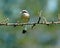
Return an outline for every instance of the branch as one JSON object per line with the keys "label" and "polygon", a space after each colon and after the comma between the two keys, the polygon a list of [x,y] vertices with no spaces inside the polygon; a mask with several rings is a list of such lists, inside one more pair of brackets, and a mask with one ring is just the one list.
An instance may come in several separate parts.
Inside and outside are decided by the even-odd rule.
{"label": "branch", "polygon": [[[33,25],[32,28],[35,26],[37,25],[35,24],[43,24],[47,25],[54,24],[60,24],[60,21],[55,22],[51,21],[53,22],[48,22],[44,16],[43,19],[44,19],[43,22],[39,22],[41,21],[42,11],[42,9],[39,14],[39,17],[37,22],[33,22],[27,23],[18,23],[20,22],[14,23],[10,23],[0,22],[0,26],[4,25],[7,26],[15,26],[13,27],[17,26],[28,25]],[[8,17],[6,20],[9,21]]]}
{"label": "branch", "polygon": [[28,25],[39,24],[46,24],[46,25],[50,24],[48,25],[53,24],[60,24],[60,21],[56,22],[52,22],[54,23],[50,22],[42,22],[38,23],[34,22],[26,23],[0,23],[0,26],[4,25],[9,26],[17,26]]}
{"label": "branch", "polygon": [[[27,23],[18,23],[20,22],[16,23],[10,23],[0,22],[0,26],[4,25],[7,26],[17,26],[28,25],[33,25],[32,28],[37,24],[43,24],[47,25],[54,24],[60,24],[60,21],[55,22],[51,21],[53,22],[48,22],[45,17],[43,17],[44,21],[42,22],[40,22],[42,14],[42,9],[39,13],[39,18],[37,22],[33,22]],[[6,20],[8,21],[10,19],[7,18]]]}

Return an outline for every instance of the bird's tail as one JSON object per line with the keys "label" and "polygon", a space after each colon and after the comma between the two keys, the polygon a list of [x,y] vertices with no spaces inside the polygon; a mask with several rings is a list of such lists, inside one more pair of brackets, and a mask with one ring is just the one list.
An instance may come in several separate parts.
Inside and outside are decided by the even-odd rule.
{"label": "bird's tail", "polygon": [[23,25],[23,29],[22,33],[25,34],[27,31],[27,25],[25,25],[24,27]]}

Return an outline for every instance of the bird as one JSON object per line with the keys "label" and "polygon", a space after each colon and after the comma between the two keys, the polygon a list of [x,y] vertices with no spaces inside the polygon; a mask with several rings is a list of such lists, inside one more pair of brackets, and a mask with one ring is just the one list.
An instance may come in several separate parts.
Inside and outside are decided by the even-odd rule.
{"label": "bird", "polygon": [[[21,23],[28,23],[30,18],[30,15],[28,11],[27,10],[23,10],[20,12],[21,18]],[[22,32],[24,35],[27,31],[27,25],[23,25],[23,29],[24,28]]]}

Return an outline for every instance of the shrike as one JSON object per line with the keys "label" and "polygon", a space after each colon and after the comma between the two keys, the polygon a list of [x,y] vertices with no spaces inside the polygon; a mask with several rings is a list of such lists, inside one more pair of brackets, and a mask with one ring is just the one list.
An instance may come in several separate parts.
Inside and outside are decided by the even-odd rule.
{"label": "shrike", "polygon": [[[23,10],[20,12],[21,18],[21,22],[24,23],[28,23],[30,18],[30,16],[27,10]],[[26,33],[27,31],[27,25],[23,25],[23,29],[24,28],[22,32],[22,33]]]}

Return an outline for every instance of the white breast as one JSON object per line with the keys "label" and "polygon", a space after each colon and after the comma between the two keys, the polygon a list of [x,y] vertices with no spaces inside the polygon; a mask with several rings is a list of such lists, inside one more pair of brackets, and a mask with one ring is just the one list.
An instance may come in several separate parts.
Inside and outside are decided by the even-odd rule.
{"label": "white breast", "polygon": [[24,13],[24,16],[30,16],[28,13]]}

